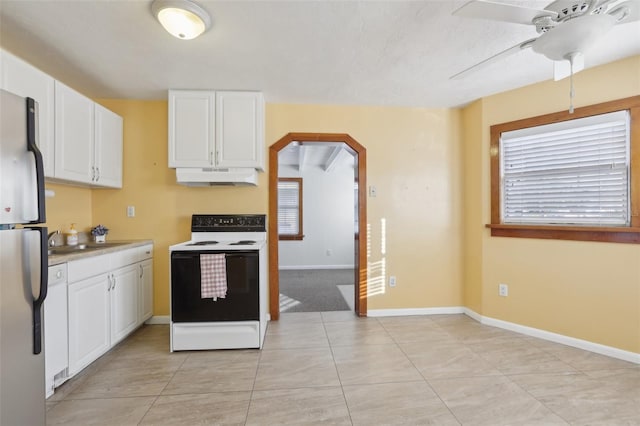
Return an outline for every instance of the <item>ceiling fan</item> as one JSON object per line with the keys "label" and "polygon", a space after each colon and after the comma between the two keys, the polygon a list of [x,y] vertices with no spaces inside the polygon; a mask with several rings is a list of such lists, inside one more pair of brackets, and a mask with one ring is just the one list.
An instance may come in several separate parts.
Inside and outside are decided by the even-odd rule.
{"label": "ceiling fan", "polygon": [[584,52],[594,45],[615,25],[640,20],[640,0],[555,0],[542,10],[514,5],[482,0],[472,0],[453,12],[453,15],[472,18],[487,19],[535,26],[539,36],[522,42],[495,55],[454,75],[450,79],[459,79],[517,52],[530,48],[554,61],[554,79],[559,80],[584,69]]}

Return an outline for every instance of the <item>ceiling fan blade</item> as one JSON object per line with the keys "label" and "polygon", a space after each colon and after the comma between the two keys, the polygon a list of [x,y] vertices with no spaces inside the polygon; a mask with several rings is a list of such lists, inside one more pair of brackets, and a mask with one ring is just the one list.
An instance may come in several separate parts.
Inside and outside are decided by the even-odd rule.
{"label": "ceiling fan blade", "polygon": [[540,16],[549,16],[554,19],[558,17],[558,13],[548,10],[543,10],[524,7],[482,0],[472,0],[453,12],[453,15],[472,18],[476,18],[501,21],[528,25],[532,24],[533,19]]}
{"label": "ceiling fan blade", "polygon": [[614,8],[606,13],[616,17],[618,20],[617,24],[622,24],[636,21],[640,20],[640,1],[633,1],[629,0],[619,4]]}
{"label": "ceiling fan blade", "polygon": [[522,50],[529,48],[536,39],[534,38],[521,43],[520,43],[497,54],[486,59],[481,62],[466,69],[461,72],[454,75],[450,77],[450,80],[459,79],[466,77],[467,75],[480,70],[506,57],[516,53]]}
{"label": "ceiling fan blade", "polygon": [[572,57],[572,61],[568,60],[554,61],[554,80],[557,81],[561,80],[567,77],[573,73],[573,75],[584,69],[584,55],[580,53],[574,53]]}

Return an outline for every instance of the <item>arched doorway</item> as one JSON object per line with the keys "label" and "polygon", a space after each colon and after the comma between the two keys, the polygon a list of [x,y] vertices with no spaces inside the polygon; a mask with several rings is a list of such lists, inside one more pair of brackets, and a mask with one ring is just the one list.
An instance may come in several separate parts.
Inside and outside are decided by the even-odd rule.
{"label": "arched doorway", "polygon": [[355,240],[354,264],[355,268],[355,312],[360,316],[367,316],[367,272],[366,249],[366,149],[348,134],[308,133],[289,133],[269,147],[269,219],[268,223],[269,239],[269,291],[271,320],[278,320],[280,315],[279,309],[278,228],[278,205],[277,196],[278,174],[278,153],[293,141],[305,144],[329,142],[343,142],[356,153],[355,162],[355,177],[358,187],[358,226],[354,236]]}

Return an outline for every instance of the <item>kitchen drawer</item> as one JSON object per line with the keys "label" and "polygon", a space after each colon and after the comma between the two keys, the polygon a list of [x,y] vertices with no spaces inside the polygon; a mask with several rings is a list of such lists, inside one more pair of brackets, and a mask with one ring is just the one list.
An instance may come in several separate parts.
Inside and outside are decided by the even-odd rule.
{"label": "kitchen drawer", "polygon": [[67,266],[68,270],[68,282],[73,283],[83,279],[109,272],[113,269],[111,263],[112,254],[106,254],[104,255],[94,256],[79,260],[68,262]]}
{"label": "kitchen drawer", "polygon": [[112,270],[116,269],[135,263],[139,262],[139,248],[138,247],[111,253],[111,268]]}
{"label": "kitchen drawer", "polygon": [[137,248],[138,252],[138,261],[143,261],[149,259],[153,257],[153,245],[149,244],[151,245],[147,245],[140,247]]}
{"label": "kitchen drawer", "polygon": [[49,286],[56,285],[60,283],[65,283],[67,280],[67,264],[65,263],[63,264],[55,265],[48,268],[48,282]]}

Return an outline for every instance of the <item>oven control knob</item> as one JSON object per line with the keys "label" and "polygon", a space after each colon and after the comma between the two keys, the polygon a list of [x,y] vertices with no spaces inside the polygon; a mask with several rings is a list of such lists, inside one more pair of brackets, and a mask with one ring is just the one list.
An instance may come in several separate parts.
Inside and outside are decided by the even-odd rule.
{"label": "oven control knob", "polygon": [[237,218],[236,223],[237,221],[237,226],[244,226],[245,224],[245,219],[243,218]]}

